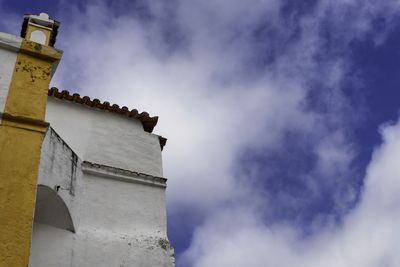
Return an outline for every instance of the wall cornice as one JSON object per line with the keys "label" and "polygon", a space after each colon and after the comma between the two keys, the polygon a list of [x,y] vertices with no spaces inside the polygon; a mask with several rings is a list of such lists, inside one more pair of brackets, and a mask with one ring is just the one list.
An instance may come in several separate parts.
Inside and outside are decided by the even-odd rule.
{"label": "wall cornice", "polygon": [[166,188],[167,179],[162,177],[154,176],[147,174],[122,169],[104,165],[94,163],[86,161],[83,161],[81,165],[82,172],[84,173],[111,179],[134,183],[138,183],[153,186],[159,187]]}

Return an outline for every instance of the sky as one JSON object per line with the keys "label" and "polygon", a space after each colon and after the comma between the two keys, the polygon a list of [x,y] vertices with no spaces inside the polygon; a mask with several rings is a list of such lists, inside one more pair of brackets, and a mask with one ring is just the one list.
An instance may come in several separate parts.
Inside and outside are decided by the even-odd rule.
{"label": "sky", "polygon": [[52,86],[135,108],[160,117],[155,133],[169,138],[163,153],[164,176],[168,178],[167,201],[169,238],[175,248],[177,267],[320,267],[393,267],[400,266],[400,156],[400,125],[399,121],[400,93],[400,0],[307,0],[301,1],[279,0],[130,0],[111,1],[107,0],[42,0],[36,1],[0,0],[0,31],[19,34],[22,14],[45,12],[62,23],[55,47],[64,50],[64,55],[52,82]]}

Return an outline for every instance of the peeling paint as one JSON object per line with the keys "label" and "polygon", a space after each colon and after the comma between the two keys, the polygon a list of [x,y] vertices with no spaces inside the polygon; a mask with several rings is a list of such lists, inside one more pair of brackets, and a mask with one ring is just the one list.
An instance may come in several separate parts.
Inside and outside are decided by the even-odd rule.
{"label": "peeling paint", "polygon": [[31,82],[35,82],[37,79],[44,80],[44,81],[48,80],[51,73],[51,67],[49,66],[41,67],[43,66],[38,66],[33,62],[25,60],[21,60],[17,62],[17,66],[15,68],[15,72],[25,72],[29,73],[30,79]]}

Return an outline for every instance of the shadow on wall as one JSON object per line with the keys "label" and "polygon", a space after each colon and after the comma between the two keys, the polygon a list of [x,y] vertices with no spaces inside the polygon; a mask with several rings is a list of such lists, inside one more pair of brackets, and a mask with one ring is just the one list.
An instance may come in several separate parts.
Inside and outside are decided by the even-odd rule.
{"label": "shadow on wall", "polygon": [[50,225],[57,228],[64,229],[70,231],[74,233],[75,229],[69,210],[62,198],[58,195],[56,191],[47,186],[43,185],[38,185],[37,190],[36,204],[35,209],[34,222],[44,224]]}

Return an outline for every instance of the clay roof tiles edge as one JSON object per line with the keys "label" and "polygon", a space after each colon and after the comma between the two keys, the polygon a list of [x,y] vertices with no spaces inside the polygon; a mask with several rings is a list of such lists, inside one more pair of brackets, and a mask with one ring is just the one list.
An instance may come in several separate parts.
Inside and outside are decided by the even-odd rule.
{"label": "clay roof tiles edge", "polygon": [[[60,92],[57,87],[53,87],[48,90],[48,95],[55,98],[65,100],[76,103],[103,110],[139,120],[142,124],[145,131],[151,133],[156,125],[158,121],[158,116],[150,117],[149,113],[145,112],[140,113],[135,109],[129,110],[128,107],[124,106],[120,108],[118,104],[111,104],[106,101],[102,102],[98,99],[91,99],[90,97],[86,96],[81,97],[79,93],[75,93],[71,95],[69,91],[65,90]],[[161,149],[165,146],[166,138],[159,136]]]}

